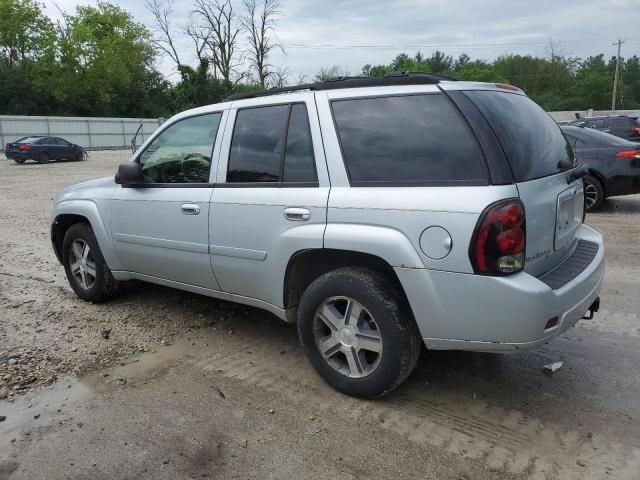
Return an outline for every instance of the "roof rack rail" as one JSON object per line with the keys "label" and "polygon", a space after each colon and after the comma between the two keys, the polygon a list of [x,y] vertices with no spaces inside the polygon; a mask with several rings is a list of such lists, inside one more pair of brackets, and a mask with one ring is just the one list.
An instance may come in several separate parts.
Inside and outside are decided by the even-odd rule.
{"label": "roof rack rail", "polygon": [[343,76],[331,78],[322,82],[286,87],[273,88],[261,91],[241,93],[232,95],[224,99],[224,101],[230,101],[268,96],[305,90],[316,91],[350,88],[402,85],[436,84],[442,81],[456,81],[456,79],[445,75],[423,72],[389,72],[383,77]]}

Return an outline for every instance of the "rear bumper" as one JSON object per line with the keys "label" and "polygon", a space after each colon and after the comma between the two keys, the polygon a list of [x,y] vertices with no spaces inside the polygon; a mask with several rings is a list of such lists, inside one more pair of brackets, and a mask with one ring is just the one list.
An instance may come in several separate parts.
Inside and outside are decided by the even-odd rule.
{"label": "rear bumper", "polygon": [[34,154],[30,152],[14,151],[5,151],[5,156],[9,159],[22,159],[26,160],[29,159],[34,159],[36,158]]}
{"label": "rear bumper", "polygon": [[[598,244],[598,250],[593,259],[581,273],[561,287],[554,290],[539,279],[523,272],[505,277],[493,277],[418,269],[395,268],[396,272],[404,288],[426,346],[431,349],[445,349],[491,351],[514,351],[532,348],[540,345],[575,325],[599,296],[604,274],[604,247],[601,233],[583,224],[577,232],[577,238]],[[548,321],[555,317],[559,318],[556,326],[545,330]]]}

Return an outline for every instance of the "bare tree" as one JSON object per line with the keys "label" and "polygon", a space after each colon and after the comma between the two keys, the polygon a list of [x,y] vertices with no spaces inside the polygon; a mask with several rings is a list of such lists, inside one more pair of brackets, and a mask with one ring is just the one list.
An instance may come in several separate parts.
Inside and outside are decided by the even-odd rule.
{"label": "bare tree", "polygon": [[207,46],[208,30],[200,26],[196,17],[192,12],[189,17],[189,20],[185,27],[185,32],[194,44],[195,52],[197,57],[200,62],[205,58],[205,50]]}
{"label": "bare tree", "polygon": [[244,12],[241,22],[246,33],[249,44],[248,58],[251,69],[255,71],[259,84],[264,88],[270,76],[278,73],[272,70],[272,66],[268,62],[268,58],[273,49],[282,47],[272,41],[273,32],[274,32],[277,18],[281,15],[279,0],[243,0]]}
{"label": "bare tree", "polygon": [[201,45],[201,55],[208,54],[214,68],[214,77],[219,75],[224,79],[229,81],[237,66],[236,57],[237,38],[241,30],[241,25],[237,20],[230,0],[195,0],[192,12],[192,22],[189,28],[191,38],[195,40],[197,45]]}
{"label": "bare tree", "polygon": [[153,35],[152,42],[155,47],[163,53],[169,56],[179,69],[181,65],[180,58],[176,48],[174,39],[175,33],[170,18],[173,13],[174,0],[145,0],[146,9],[153,15],[153,24],[152,31]]}
{"label": "bare tree", "polygon": [[337,65],[332,66],[327,68],[323,67],[316,75],[315,80],[317,82],[323,82],[332,78],[345,77],[350,75],[349,69],[341,67]]}
{"label": "bare tree", "polygon": [[266,86],[270,88],[281,88],[285,87],[289,85],[290,72],[288,68],[285,66],[276,68],[269,72],[268,78],[266,82]]}

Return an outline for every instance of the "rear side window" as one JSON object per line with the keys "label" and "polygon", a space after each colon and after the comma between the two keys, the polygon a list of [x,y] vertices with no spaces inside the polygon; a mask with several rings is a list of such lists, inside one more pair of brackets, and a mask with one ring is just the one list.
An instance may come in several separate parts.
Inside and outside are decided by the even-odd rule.
{"label": "rear side window", "polygon": [[305,104],[290,104],[243,109],[237,112],[231,146],[227,176],[227,183],[253,183],[258,182],[285,183],[296,183],[317,182],[317,177],[307,110]]}
{"label": "rear side window", "polygon": [[515,180],[521,182],[552,175],[562,171],[561,162],[565,165],[574,165],[575,159],[571,146],[556,123],[545,111],[529,98],[523,95],[504,92],[486,91],[470,91],[465,93],[475,104],[488,121],[499,140],[510,164]]}
{"label": "rear side window", "polygon": [[386,184],[413,185],[452,185],[487,184],[487,176],[481,152],[463,119],[448,100],[441,94],[416,95],[363,98],[332,101],[332,108],[346,167],[352,185]]}

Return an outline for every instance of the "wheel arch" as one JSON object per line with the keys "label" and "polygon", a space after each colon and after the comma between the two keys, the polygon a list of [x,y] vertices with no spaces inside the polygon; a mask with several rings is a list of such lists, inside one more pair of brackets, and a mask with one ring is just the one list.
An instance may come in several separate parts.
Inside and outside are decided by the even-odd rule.
{"label": "wheel arch", "polygon": [[381,257],[368,253],[357,251],[328,248],[319,248],[298,251],[291,256],[286,268],[283,289],[283,304],[285,309],[287,322],[293,323],[297,321],[297,308],[304,292],[314,280],[324,274],[339,268],[350,267],[368,268],[381,274],[390,281],[390,283],[409,309],[410,308],[402,285],[392,266]]}
{"label": "wheel arch", "polygon": [[95,202],[86,200],[68,200],[56,204],[54,214],[54,218],[51,228],[51,238],[55,254],[59,261],[62,261],[62,244],[65,234],[71,226],[77,223],[87,223],[92,229],[104,258],[107,264],[111,270],[122,270],[123,268],[116,254],[110,234],[103,221],[99,207]]}

